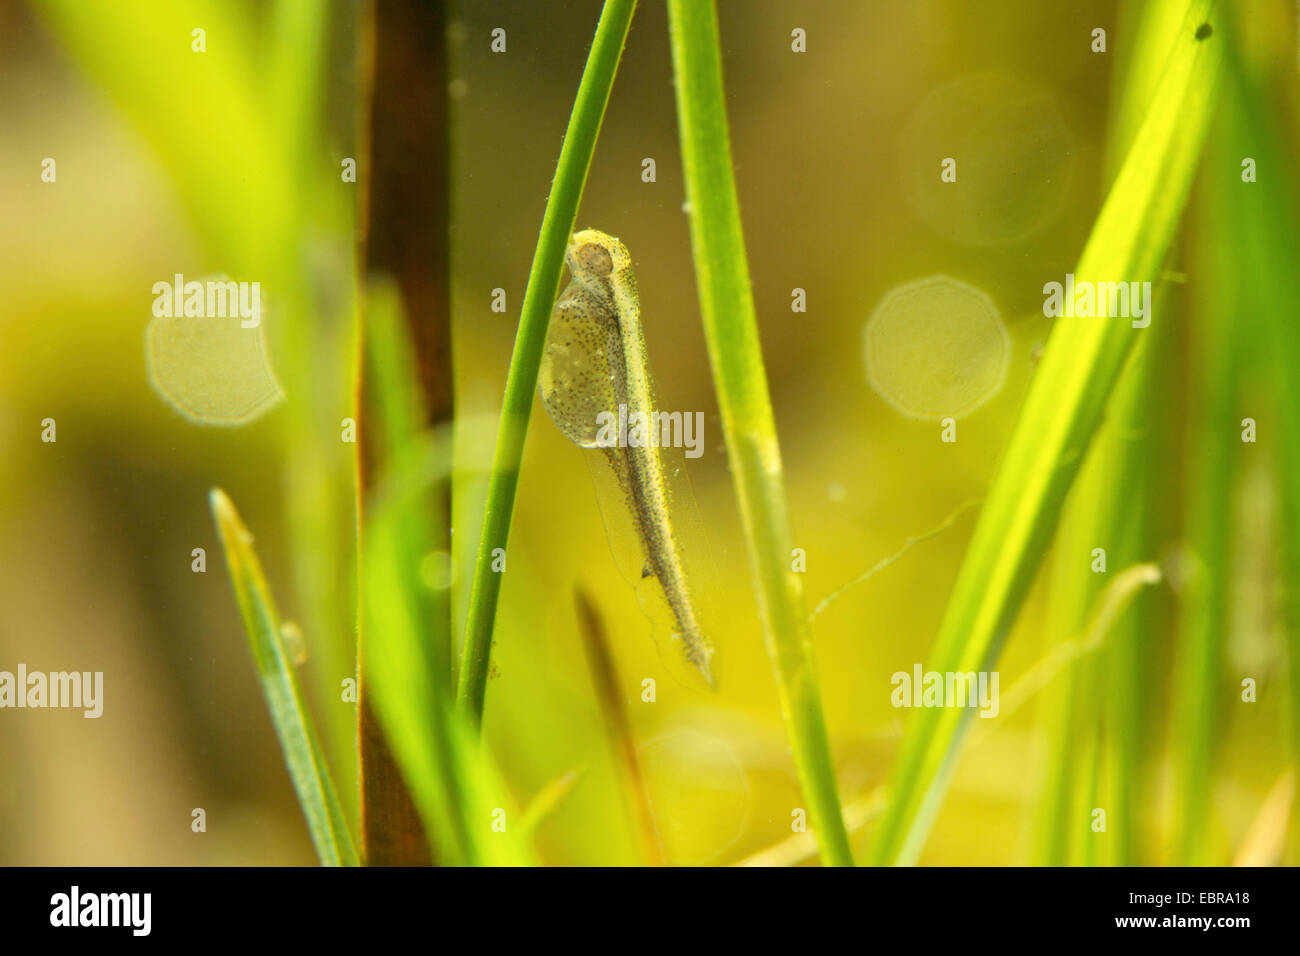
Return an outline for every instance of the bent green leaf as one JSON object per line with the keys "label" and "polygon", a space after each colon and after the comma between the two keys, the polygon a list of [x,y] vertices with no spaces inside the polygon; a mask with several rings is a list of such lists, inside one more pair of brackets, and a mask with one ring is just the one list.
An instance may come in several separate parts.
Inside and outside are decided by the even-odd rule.
{"label": "bent green leaf", "polygon": [[[1052,536],[1062,505],[1137,336],[1148,333],[1125,320],[1070,317],[1057,320],[961,569],[942,623],[929,669],[958,672],[989,670],[997,659]],[[1108,195],[1074,272],[1080,282],[1154,280],[1175,232],[1200,155],[1222,59],[1222,37],[1197,38],[1198,27],[1212,20],[1213,0],[1184,0],[1177,41],[1160,43],[1153,57],[1168,49],[1163,75],[1133,143]],[[876,864],[913,863],[919,855],[943,796],[970,714],[964,707],[919,710],[908,727],[892,779],[889,805],[875,838],[870,858]]]}
{"label": "bent green leaf", "polygon": [[493,629],[502,575],[492,571],[492,551],[507,546],[524,445],[552,308],[559,291],[564,256],[635,6],[635,0],[606,0],[579,87],[564,139],[528,280],[505,390],[471,594],[465,639],[462,645],[458,678],[458,702],[479,722],[483,713]]}
{"label": "bent green leaf", "polygon": [[284,757],[319,859],[326,866],[359,865],[359,858],[293,669],[292,659],[282,637],[281,621],[252,543],[253,539],[229,498],[220,488],[210,490],[210,504],[253,657]]}

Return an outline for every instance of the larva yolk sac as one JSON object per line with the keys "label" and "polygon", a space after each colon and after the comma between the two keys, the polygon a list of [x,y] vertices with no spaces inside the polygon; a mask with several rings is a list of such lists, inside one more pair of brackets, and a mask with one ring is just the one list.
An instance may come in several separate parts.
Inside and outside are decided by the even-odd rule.
{"label": "larva yolk sac", "polygon": [[591,293],[576,283],[570,283],[555,306],[539,372],[539,391],[544,407],[560,431],[573,442],[584,448],[600,447],[597,440],[601,412],[617,415],[619,402],[618,389],[625,379],[624,362],[617,321],[591,297]]}
{"label": "larva yolk sac", "polygon": [[1010,356],[1010,340],[995,304],[981,289],[942,274],[900,286],[888,292],[867,323],[865,331],[866,372],[871,385],[894,409],[911,418],[935,420],[969,414],[990,399],[1004,384]]}

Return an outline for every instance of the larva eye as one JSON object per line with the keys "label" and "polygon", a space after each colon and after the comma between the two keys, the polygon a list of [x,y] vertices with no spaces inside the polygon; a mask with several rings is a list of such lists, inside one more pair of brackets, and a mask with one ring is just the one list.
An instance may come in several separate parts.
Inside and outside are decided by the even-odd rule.
{"label": "larva eye", "polygon": [[584,245],[578,250],[577,257],[581,269],[598,277],[608,276],[612,270],[612,259],[609,251],[602,246],[594,243],[589,243]]}

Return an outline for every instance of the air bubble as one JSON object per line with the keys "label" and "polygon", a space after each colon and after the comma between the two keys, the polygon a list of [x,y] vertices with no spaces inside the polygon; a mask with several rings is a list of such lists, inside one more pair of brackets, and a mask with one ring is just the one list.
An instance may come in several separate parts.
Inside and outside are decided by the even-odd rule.
{"label": "air bubble", "polygon": [[284,621],[280,627],[280,634],[287,654],[291,662],[296,666],[302,666],[306,661],[307,655],[306,644],[300,629],[294,621]]}
{"label": "air bubble", "polygon": [[444,591],[450,589],[456,580],[456,566],[453,556],[445,550],[437,550],[429,553],[422,559],[419,569],[421,580],[428,589],[434,591]]}
{"label": "air bubble", "polygon": [[[910,118],[902,137],[900,154],[907,201],[920,218],[939,235],[965,243],[996,247],[1021,241],[1049,223],[1062,209],[1074,163],[1075,141],[1052,92],[1027,79],[1003,72],[975,74],[935,89],[922,100]],[[942,159],[956,160],[956,182],[943,182],[940,176]]]}
{"label": "air bubble", "polygon": [[1010,356],[1010,338],[994,303],[982,290],[949,276],[937,275],[899,286],[888,292],[867,323],[864,336],[866,369],[869,383],[891,406],[908,417],[926,420],[960,417],[977,409],[1003,388]]}
{"label": "air bubble", "polygon": [[245,329],[239,317],[201,317],[163,316],[152,319],[145,337],[150,380],[156,391],[171,407],[191,421],[204,424],[239,425],[255,421],[285,397],[271,369],[267,357],[262,325]]}
{"label": "air bubble", "polygon": [[732,746],[726,739],[683,728],[666,732],[644,743],[637,751],[658,834],[669,860],[675,864],[696,865],[714,861],[743,835],[751,798],[751,782]]}

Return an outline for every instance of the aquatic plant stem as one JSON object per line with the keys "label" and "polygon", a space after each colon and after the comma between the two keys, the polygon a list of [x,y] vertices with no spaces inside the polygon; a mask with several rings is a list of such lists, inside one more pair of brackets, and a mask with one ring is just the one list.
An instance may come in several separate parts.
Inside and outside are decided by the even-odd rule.
{"label": "aquatic plant stem", "polygon": [[823,861],[829,865],[853,865],[839,799],[812,651],[811,633],[800,576],[791,569],[792,534],[779,447],[760,346],[728,138],[716,11],[712,0],[671,0],[668,7],[679,123],[695,265],[702,316],[726,442],[741,509],[767,645],[796,766]]}
{"label": "aquatic plant stem", "polygon": [[606,0],[569,119],[525,292],[520,322],[508,373],[468,611],[466,635],[461,650],[457,695],[459,705],[467,709],[476,723],[482,720],[492,637],[503,571],[494,569],[494,552],[507,546],[525,439],[551,311],[559,290],[564,253],[577,216],[577,210],[635,6],[635,0]]}
{"label": "aquatic plant stem", "polygon": [[253,545],[253,539],[229,498],[220,488],[212,488],[208,499],[259,679],[290,776],[320,862],[325,866],[356,866],[360,861],[291,660],[280,618]]}
{"label": "aquatic plant stem", "polygon": [[[1065,498],[1107,406],[1113,388],[1141,329],[1118,320],[1060,319],[1053,329],[958,576],[931,657],[930,670],[958,672],[992,670],[1037,572],[1039,558],[1050,542]],[[1210,0],[1185,0],[1177,38],[1134,143],[1120,169],[1074,271],[1079,277],[1148,280],[1157,275],[1182,214],[1211,115],[1222,59],[1222,39],[1197,37],[1198,26],[1209,21],[1216,5]],[[940,806],[969,722],[966,708],[932,708],[914,714],[903,739],[890,787],[890,802],[876,832],[871,861],[880,864],[914,863],[918,858]]]}

